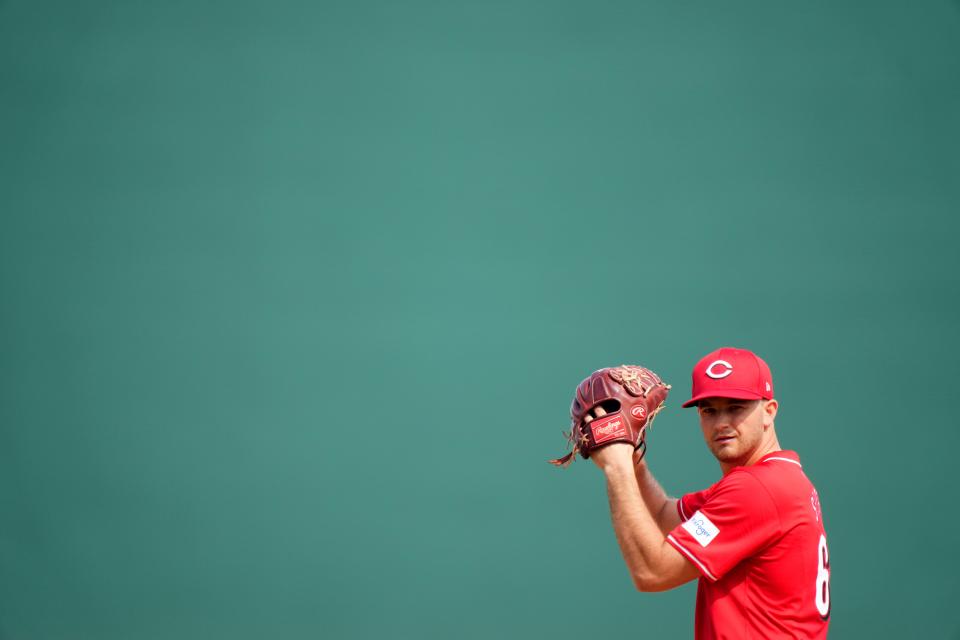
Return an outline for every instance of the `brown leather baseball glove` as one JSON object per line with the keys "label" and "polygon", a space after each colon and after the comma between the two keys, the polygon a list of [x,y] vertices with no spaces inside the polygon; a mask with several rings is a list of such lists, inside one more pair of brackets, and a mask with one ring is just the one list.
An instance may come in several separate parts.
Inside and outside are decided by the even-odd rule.
{"label": "brown leather baseball glove", "polygon": [[[671,387],[663,382],[657,374],[643,367],[631,365],[623,365],[615,368],[606,368],[596,371],[578,385],[571,407],[571,432],[565,435],[572,447],[572,451],[560,458],[549,461],[564,468],[571,463],[577,453],[587,460],[593,450],[615,442],[627,442],[634,445],[635,450],[641,450],[641,459],[646,451],[646,432],[656,415],[663,407]],[[596,407],[602,408],[607,414],[589,421],[585,418],[594,416]]]}

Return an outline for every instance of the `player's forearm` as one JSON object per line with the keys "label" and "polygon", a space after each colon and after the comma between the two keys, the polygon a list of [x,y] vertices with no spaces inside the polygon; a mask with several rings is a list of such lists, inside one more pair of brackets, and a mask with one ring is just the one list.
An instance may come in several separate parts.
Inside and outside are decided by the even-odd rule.
{"label": "player's forearm", "polygon": [[603,468],[606,477],[611,516],[617,539],[625,561],[636,586],[642,590],[648,590],[647,586],[657,582],[662,569],[659,562],[664,541],[664,535],[650,511],[640,490],[633,466],[628,458],[627,463],[619,462],[611,463]]}
{"label": "player's forearm", "polygon": [[646,459],[637,462],[634,468],[637,485],[640,490],[643,499],[650,513],[653,517],[664,536],[679,523],[679,518],[676,514],[676,499],[669,497],[657,481],[647,465]]}

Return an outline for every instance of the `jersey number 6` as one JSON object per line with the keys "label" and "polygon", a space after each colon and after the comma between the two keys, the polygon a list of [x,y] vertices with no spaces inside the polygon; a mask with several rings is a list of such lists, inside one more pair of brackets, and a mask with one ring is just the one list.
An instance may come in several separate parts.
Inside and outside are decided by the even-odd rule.
{"label": "jersey number 6", "polygon": [[817,610],[821,617],[825,619],[829,618],[830,610],[830,587],[829,583],[830,575],[830,570],[828,550],[825,536],[821,534],[818,547],[818,567],[816,583],[816,592],[815,601]]}

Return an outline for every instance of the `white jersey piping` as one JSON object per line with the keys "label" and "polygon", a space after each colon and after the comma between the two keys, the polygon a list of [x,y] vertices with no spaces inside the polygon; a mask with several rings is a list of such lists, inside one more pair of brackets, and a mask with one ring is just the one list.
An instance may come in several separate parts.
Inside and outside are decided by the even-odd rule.
{"label": "white jersey piping", "polygon": [[666,537],[675,544],[676,548],[680,550],[685,555],[695,563],[708,578],[715,582],[717,581],[717,578],[691,553],[670,534]]}
{"label": "white jersey piping", "polygon": [[770,457],[763,460],[763,462],[771,461],[773,460],[784,461],[792,463],[802,467],[800,463],[794,460],[788,458],[780,457]]}

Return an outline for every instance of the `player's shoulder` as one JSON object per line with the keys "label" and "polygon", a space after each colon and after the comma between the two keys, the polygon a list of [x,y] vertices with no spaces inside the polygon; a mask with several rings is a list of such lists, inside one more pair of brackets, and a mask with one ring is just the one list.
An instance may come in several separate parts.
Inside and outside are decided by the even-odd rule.
{"label": "player's shoulder", "polygon": [[793,451],[782,450],[768,454],[755,464],[748,467],[742,467],[738,470],[754,479],[763,486],[773,499],[777,501],[796,495],[806,496],[813,486],[805,474],[798,454]]}
{"label": "player's shoulder", "polygon": [[803,466],[797,453],[789,450],[779,450],[765,455],[756,463],[748,467],[741,467],[742,470],[764,481],[776,480],[783,482],[788,482],[803,476]]}
{"label": "player's shoulder", "polygon": [[714,523],[726,521],[745,522],[753,523],[751,527],[766,523],[764,526],[779,528],[781,520],[775,499],[759,480],[745,471],[746,467],[737,467],[732,469],[707,491],[703,501],[699,502],[693,497],[681,506],[681,516],[686,519],[699,510]]}
{"label": "player's shoulder", "polygon": [[707,490],[707,495],[711,497],[720,494],[731,494],[735,493],[761,496],[765,494],[775,500],[784,493],[803,492],[811,485],[803,472],[799,457],[795,452],[782,450],[768,454],[754,465],[735,467]]}
{"label": "player's shoulder", "polygon": [[749,467],[736,467],[730,471],[710,489],[710,500],[727,502],[754,509],[767,509],[775,505],[775,496],[766,486],[762,479],[762,474],[758,475]]}

